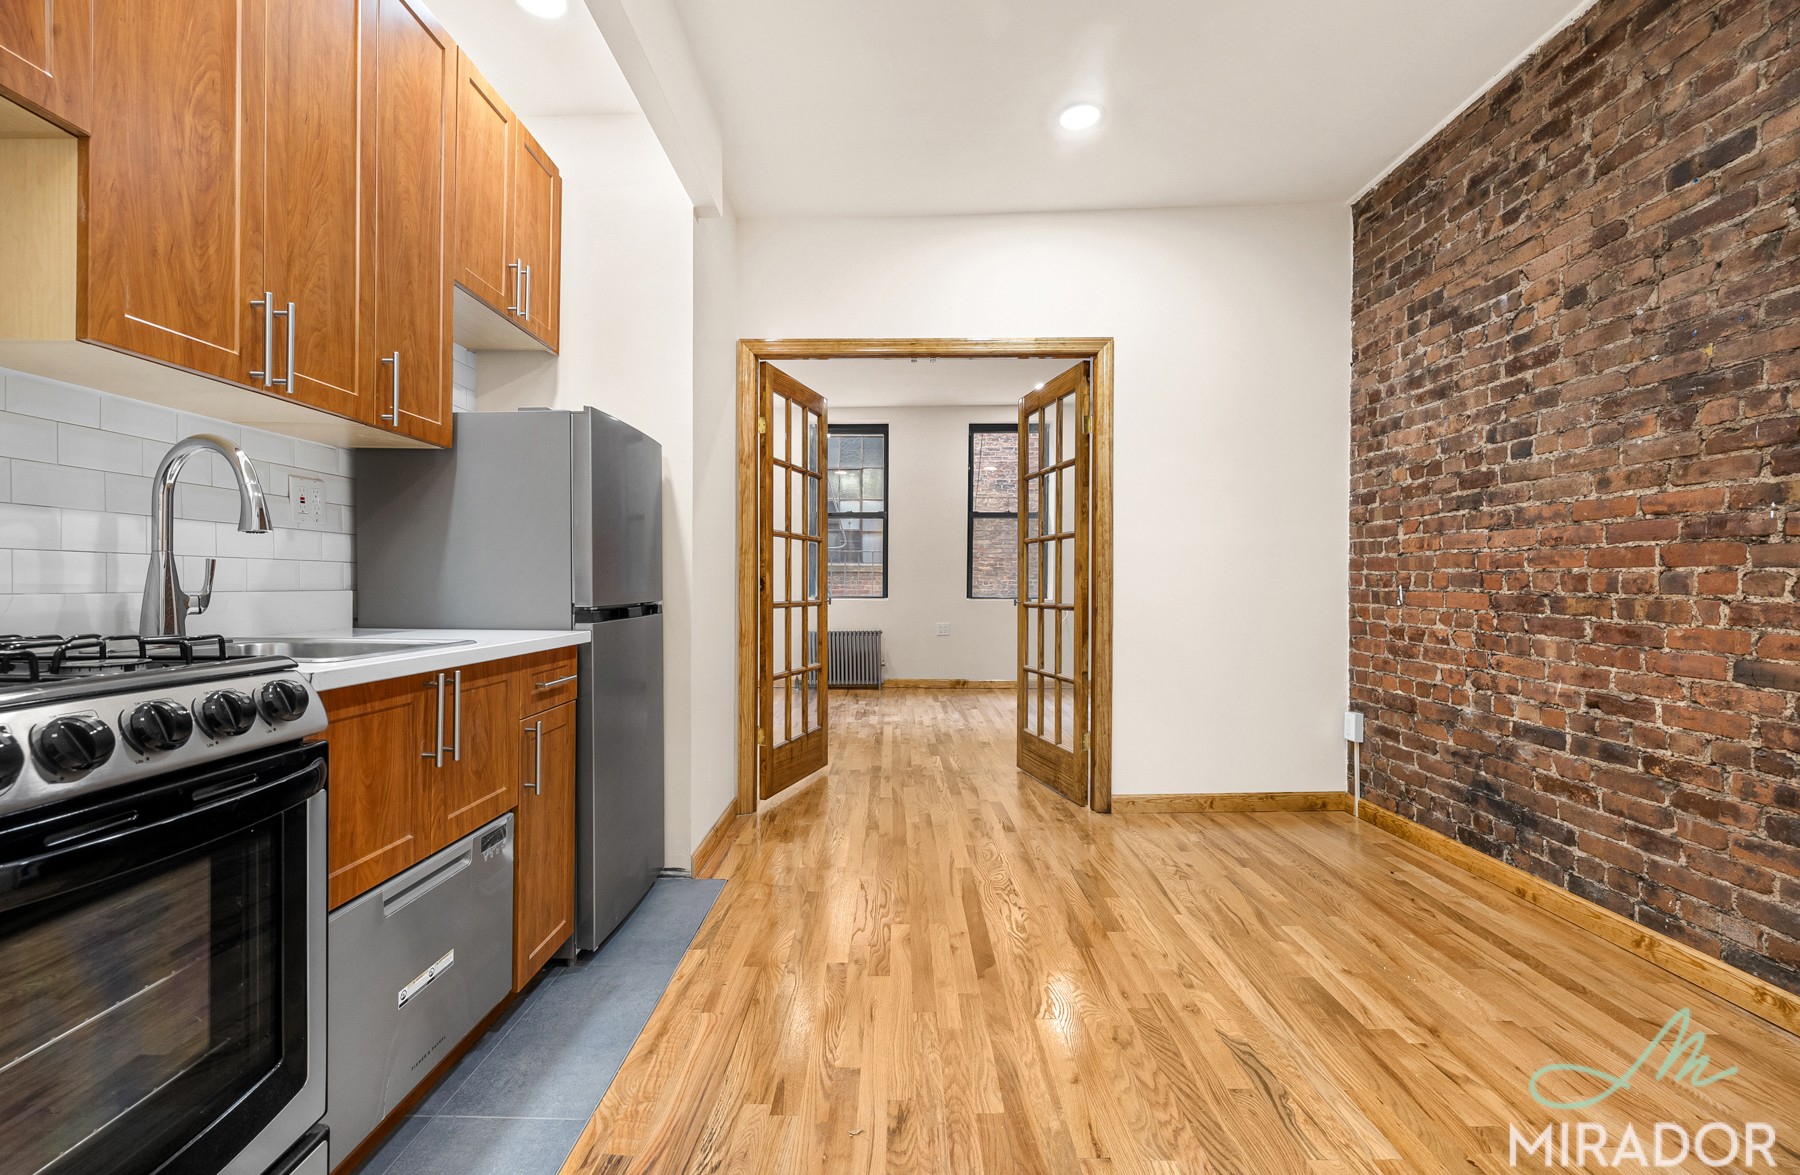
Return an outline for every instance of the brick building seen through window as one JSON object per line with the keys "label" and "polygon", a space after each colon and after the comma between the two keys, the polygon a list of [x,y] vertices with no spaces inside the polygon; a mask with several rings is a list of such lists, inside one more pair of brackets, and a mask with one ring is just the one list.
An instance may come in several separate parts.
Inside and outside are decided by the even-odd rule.
{"label": "brick building seen through window", "polygon": [[887,502],[888,428],[878,424],[833,425],[829,427],[827,546],[828,591],[832,598],[878,598],[887,596]]}
{"label": "brick building seen through window", "polygon": [[971,424],[969,442],[968,597],[980,599],[1013,599],[1017,596],[1018,546],[1018,428],[1012,424]]}

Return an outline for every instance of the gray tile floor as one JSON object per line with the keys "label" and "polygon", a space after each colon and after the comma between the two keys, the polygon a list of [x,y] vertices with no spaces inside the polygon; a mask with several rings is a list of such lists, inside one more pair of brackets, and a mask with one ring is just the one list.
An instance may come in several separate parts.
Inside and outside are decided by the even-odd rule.
{"label": "gray tile floor", "polygon": [[668,878],[658,880],[638,908],[597,953],[568,966],[553,965],[537,986],[492,1028],[356,1173],[360,1175],[556,1175],[666,988],[681,957],[724,885],[721,881]]}

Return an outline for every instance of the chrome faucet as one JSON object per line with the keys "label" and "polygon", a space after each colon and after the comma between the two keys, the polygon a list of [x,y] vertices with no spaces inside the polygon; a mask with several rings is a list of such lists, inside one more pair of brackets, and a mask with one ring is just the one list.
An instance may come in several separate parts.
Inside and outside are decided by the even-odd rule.
{"label": "chrome faucet", "polygon": [[266,533],[272,525],[262,487],[249,457],[241,450],[218,436],[199,434],[178,441],[163,458],[153,478],[151,512],[151,550],[141,609],[139,632],[143,637],[186,636],[186,616],[204,612],[210,603],[216,560],[208,557],[203,587],[196,596],[182,590],[173,551],[174,497],[177,479],[187,459],[200,451],[214,451],[226,459],[237,480],[240,497],[239,530],[246,533]]}

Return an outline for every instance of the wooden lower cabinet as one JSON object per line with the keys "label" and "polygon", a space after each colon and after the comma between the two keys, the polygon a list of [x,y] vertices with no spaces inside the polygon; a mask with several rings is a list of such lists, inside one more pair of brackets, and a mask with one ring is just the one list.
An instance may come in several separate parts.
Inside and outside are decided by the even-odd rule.
{"label": "wooden lower cabinet", "polygon": [[329,716],[330,776],[328,787],[328,903],[334,909],[499,817],[516,809],[515,896],[515,978],[522,986],[573,930],[575,810],[575,650],[565,649],[326,691],[320,696]]}
{"label": "wooden lower cabinet", "polygon": [[329,718],[330,774],[328,784],[328,904],[332,909],[394,876],[435,849],[425,842],[419,803],[435,731],[432,693],[420,678],[411,676],[324,692],[321,698]]}
{"label": "wooden lower cabinet", "polygon": [[521,990],[572,934],[574,917],[576,704],[569,702],[523,720],[518,727],[519,777],[521,784],[515,831],[515,881],[514,898],[515,990]]}
{"label": "wooden lower cabinet", "polygon": [[517,805],[520,783],[513,768],[514,731],[521,711],[516,704],[515,678],[519,670],[516,659],[478,664],[444,673],[444,751],[440,765],[435,757],[424,766],[424,797],[428,806],[427,835],[432,844],[438,848],[478,829]]}

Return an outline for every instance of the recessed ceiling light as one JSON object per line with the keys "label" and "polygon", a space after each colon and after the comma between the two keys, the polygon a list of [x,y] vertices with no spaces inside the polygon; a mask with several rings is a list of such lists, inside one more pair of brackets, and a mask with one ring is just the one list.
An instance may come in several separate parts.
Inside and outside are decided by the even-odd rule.
{"label": "recessed ceiling light", "polygon": [[1064,109],[1059,116],[1059,124],[1063,129],[1071,131],[1083,131],[1091,129],[1098,125],[1101,120],[1102,112],[1098,106],[1090,103],[1077,103]]}
{"label": "recessed ceiling light", "polygon": [[554,20],[566,15],[568,8],[568,0],[517,0],[518,5],[529,14],[547,20]]}

